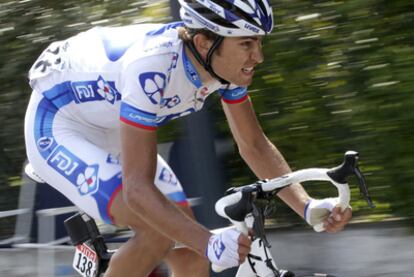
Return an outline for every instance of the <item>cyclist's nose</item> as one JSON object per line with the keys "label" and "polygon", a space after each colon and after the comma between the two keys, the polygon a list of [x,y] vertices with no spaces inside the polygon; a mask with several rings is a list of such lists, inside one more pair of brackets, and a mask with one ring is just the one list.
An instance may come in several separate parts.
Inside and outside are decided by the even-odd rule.
{"label": "cyclist's nose", "polygon": [[264,60],[264,58],[262,48],[261,42],[258,41],[255,48],[254,49],[251,54],[251,59],[255,61],[255,62],[259,64],[263,62]]}

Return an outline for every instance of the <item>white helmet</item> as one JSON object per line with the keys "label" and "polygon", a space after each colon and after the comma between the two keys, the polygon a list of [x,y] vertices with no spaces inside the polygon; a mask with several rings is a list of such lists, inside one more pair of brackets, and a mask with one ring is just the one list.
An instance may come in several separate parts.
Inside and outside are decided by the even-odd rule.
{"label": "white helmet", "polygon": [[221,36],[227,37],[232,36],[248,36],[265,35],[271,32],[273,28],[273,18],[272,9],[269,4],[268,0],[178,0],[181,6],[180,13],[181,18],[186,26],[196,29],[205,28]]}

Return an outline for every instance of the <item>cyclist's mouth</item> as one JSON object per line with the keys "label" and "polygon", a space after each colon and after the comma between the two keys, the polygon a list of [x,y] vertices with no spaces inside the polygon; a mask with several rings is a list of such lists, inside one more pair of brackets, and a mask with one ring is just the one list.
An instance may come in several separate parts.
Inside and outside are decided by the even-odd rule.
{"label": "cyclist's mouth", "polygon": [[242,72],[245,74],[249,75],[253,75],[254,71],[254,67],[244,67],[246,68],[242,68]]}

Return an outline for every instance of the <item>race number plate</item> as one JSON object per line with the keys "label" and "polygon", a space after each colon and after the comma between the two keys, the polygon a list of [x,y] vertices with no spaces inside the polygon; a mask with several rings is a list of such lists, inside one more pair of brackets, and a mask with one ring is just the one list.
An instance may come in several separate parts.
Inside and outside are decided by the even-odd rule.
{"label": "race number plate", "polygon": [[83,243],[84,244],[77,245],[74,257],[72,266],[81,276],[86,277],[95,277],[98,261],[97,255],[95,251],[91,248],[85,244]]}

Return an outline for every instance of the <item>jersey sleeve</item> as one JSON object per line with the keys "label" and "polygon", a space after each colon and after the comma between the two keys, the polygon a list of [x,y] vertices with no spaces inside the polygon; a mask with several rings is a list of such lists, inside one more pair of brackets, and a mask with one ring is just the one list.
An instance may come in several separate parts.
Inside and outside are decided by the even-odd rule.
{"label": "jersey sleeve", "polygon": [[169,60],[167,54],[152,56],[142,58],[129,65],[123,72],[121,79],[121,87],[122,99],[120,111],[120,120],[125,123],[130,125],[149,130],[156,130],[158,126],[157,119],[157,115],[159,111],[162,98],[167,84],[168,65],[164,62]]}
{"label": "jersey sleeve", "polygon": [[245,87],[237,87],[232,85],[228,88],[222,88],[218,90],[218,91],[221,96],[223,101],[229,104],[234,104],[243,102],[248,96],[247,88]]}

